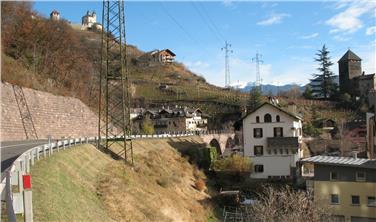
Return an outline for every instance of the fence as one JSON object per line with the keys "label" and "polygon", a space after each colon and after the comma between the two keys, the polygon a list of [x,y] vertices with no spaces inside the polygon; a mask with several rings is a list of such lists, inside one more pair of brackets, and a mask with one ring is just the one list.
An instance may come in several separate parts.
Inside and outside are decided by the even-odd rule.
{"label": "fence", "polygon": [[[84,138],[66,139],[52,143],[49,140],[49,143],[31,148],[20,155],[13,163],[5,173],[5,177],[2,181],[0,185],[1,200],[6,202],[6,209],[8,220],[12,222],[16,220],[16,214],[24,214],[26,221],[32,221],[32,210],[27,212],[27,209],[32,209],[32,201],[25,207],[24,197],[23,182],[22,177],[30,172],[30,167],[35,164],[35,162],[43,158],[47,158],[56,152],[67,149],[79,144],[96,143],[97,141],[97,137],[86,137]],[[145,135],[131,135],[129,139],[141,139],[164,138],[187,137],[187,136],[212,134],[229,133],[231,131],[220,131],[214,130],[212,131],[182,132],[173,132],[161,134]],[[16,193],[13,186],[17,186]],[[114,137],[110,137],[109,139],[114,139]]]}

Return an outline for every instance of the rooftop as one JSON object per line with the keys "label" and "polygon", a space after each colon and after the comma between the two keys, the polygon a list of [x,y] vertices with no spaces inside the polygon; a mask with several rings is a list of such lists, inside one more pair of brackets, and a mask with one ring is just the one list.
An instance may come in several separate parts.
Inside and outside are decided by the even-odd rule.
{"label": "rooftop", "polygon": [[358,56],[353,52],[349,49],[341,58],[338,62],[341,62],[351,60],[361,61],[361,58]]}
{"label": "rooftop", "polygon": [[355,167],[364,168],[376,169],[376,159],[355,158],[349,157],[324,156],[319,155],[317,156],[310,157],[302,160],[299,162],[305,163],[309,163],[326,165],[345,166]]}
{"label": "rooftop", "polygon": [[259,106],[252,111],[250,112],[242,118],[241,118],[242,120],[246,118],[250,115],[252,114],[262,107],[266,105],[269,105],[282,112],[298,120],[302,120],[304,119],[300,116],[293,113],[287,111],[281,108],[280,106],[276,105],[273,104],[268,102],[265,102]]}

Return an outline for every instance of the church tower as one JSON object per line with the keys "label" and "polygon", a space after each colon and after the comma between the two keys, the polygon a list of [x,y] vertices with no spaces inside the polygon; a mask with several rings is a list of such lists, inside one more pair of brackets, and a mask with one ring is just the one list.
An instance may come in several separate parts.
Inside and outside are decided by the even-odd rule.
{"label": "church tower", "polygon": [[354,79],[356,77],[361,76],[362,72],[361,65],[361,58],[359,57],[354,53],[350,50],[348,50],[342,57],[338,62],[339,66],[339,75],[340,91],[343,93],[348,93],[353,96],[356,92],[355,88]]}

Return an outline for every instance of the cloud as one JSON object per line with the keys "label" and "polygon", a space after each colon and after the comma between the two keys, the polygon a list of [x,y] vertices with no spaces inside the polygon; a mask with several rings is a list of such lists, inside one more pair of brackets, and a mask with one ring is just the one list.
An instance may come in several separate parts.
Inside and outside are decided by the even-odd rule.
{"label": "cloud", "polygon": [[370,26],[372,27],[368,27],[366,31],[366,35],[371,35],[376,33],[376,26]]}
{"label": "cloud", "polygon": [[314,33],[310,35],[306,35],[299,37],[302,39],[310,39],[315,38],[319,36],[319,33]]}
{"label": "cloud", "polygon": [[335,35],[333,38],[338,41],[343,42],[351,40],[351,37],[350,37],[346,35]]}
{"label": "cloud", "polygon": [[326,21],[326,24],[332,27],[329,33],[343,33],[348,34],[353,33],[357,31],[363,27],[363,23],[360,17],[367,13],[373,13],[376,8],[376,1],[359,0],[346,4],[342,4],[341,7],[336,8],[345,8],[343,11],[337,14]]}
{"label": "cloud", "polygon": [[278,14],[273,14],[268,18],[264,20],[257,22],[257,25],[267,26],[268,25],[278,24],[282,22],[282,21],[285,17],[289,17],[292,15],[285,13],[280,13]]}
{"label": "cloud", "polygon": [[228,7],[233,8],[234,7],[234,3],[233,0],[223,0],[222,3],[225,7]]}

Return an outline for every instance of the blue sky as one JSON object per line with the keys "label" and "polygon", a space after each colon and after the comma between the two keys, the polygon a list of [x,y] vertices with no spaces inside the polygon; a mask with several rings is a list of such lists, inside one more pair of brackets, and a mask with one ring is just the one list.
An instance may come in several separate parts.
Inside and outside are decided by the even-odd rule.
{"label": "blue sky", "polygon": [[[242,84],[255,81],[255,64],[251,61],[257,51],[262,54],[264,62],[261,66],[261,76],[263,83],[284,84],[291,83],[306,84],[316,71],[317,65],[314,61],[315,54],[325,43],[331,53],[333,63],[332,71],[338,73],[337,61],[349,48],[362,58],[363,70],[367,73],[375,73],[376,27],[376,1],[338,1],[314,2],[295,1],[259,2],[255,1],[241,2],[226,1],[222,2],[207,2],[203,1],[187,2],[163,2],[159,1],[147,2],[126,2],[126,20],[127,41],[145,52],[155,49],[169,48],[177,54],[177,61],[183,63],[191,70],[205,77],[209,83],[224,86],[224,52],[220,50],[226,40],[231,43],[233,52],[230,56],[230,71],[232,84]],[[43,15],[48,16],[53,9],[58,10],[62,17],[74,23],[80,23],[83,15],[89,10],[96,10],[99,22],[101,22],[101,2],[34,2],[34,8]]]}

